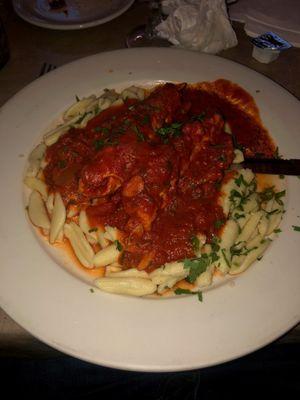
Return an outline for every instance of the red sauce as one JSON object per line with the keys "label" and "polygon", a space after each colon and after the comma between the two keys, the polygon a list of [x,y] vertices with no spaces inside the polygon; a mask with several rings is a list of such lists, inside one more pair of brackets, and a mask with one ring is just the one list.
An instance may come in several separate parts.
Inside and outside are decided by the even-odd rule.
{"label": "red sauce", "polygon": [[[111,225],[116,227],[122,232],[120,240],[124,248],[121,259],[124,268],[136,266],[141,269],[152,270],[164,263],[193,256],[192,237],[198,233],[205,234],[209,241],[217,232],[225,219],[222,209],[218,204],[220,185],[228,168],[232,162],[234,148],[232,136],[224,132],[224,122],[229,122],[235,140],[247,155],[263,154],[266,158],[274,154],[274,146],[258,117],[235,105],[223,96],[196,86],[166,84],[153,91],[148,98],[141,102],[131,102],[124,105],[106,110],[89,122],[85,129],[72,129],[46,150],[48,164],[45,169],[45,178],[52,191],[60,191],[66,205],[75,203],[86,209],[91,226]],[[249,95],[241,89],[239,93],[246,93],[245,97],[249,102]]]}

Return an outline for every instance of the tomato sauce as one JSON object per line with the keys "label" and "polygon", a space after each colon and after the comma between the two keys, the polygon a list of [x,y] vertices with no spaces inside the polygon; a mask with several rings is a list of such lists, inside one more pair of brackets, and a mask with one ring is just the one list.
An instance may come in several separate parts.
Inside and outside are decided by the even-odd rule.
{"label": "tomato sauce", "polygon": [[[123,105],[106,110],[90,121],[84,129],[72,129],[47,149],[46,159],[48,163],[44,171],[45,179],[51,190],[60,192],[66,205],[76,204],[85,209],[92,227],[110,225],[118,228],[121,233],[120,240],[124,249],[120,261],[124,268],[136,267],[150,271],[165,263],[194,256],[193,236],[200,233],[206,236],[208,243],[226,220],[218,201],[221,183],[234,157],[234,146],[242,147],[245,155],[271,157],[274,153],[274,145],[260,121],[222,96],[195,86],[166,84],[157,88],[143,102],[133,101],[127,102]],[[225,121],[230,125],[232,136],[224,131]]]}

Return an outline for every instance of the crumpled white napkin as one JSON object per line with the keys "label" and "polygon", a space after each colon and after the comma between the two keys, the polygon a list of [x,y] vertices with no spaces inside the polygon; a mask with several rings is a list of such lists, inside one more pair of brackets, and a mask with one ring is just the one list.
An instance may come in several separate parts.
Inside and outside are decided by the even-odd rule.
{"label": "crumpled white napkin", "polygon": [[164,14],[168,15],[167,19],[158,24],[155,29],[158,36],[168,40],[176,46],[208,53],[215,54],[223,50],[237,45],[237,39],[228,17],[225,0],[162,0],[162,10]]}

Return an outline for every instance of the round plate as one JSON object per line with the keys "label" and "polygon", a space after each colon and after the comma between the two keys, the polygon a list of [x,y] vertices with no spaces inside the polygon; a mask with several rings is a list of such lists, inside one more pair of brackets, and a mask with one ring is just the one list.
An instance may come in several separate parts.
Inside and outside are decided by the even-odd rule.
{"label": "round plate", "polygon": [[47,0],[13,0],[13,5],[16,12],[19,16],[28,22],[38,26],[51,29],[66,30],[84,29],[105,23],[121,15],[133,4],[134,0],[90,0],[86,1],[82,0],[66,0],[67,8],[66,7],[67,12],[56,10],[51,10]]}
{"label": "round plate", "polygon": [[269,343],[297,324],[300,319],[300,271],[297,261],[299,257],[299,233],[293,230],[292,225],[300,225],[299,215],[300,181],[295,177],[287,178],[286,212],[281,227],[283,232],[272,244],[262,259],[234,280],[204,293],[202,304],[194,296],[160,300],[133,298],[105,293],[98,290],[90,291],[90,284],[78,278],[57,264],[36,238],[25,216],[22,179],[28,153],[41,137],[41,133],[74,101],[75,95],[82,96],[100,92],[105,88],[128,86],[132,84],[147,85],[161,81],[184,81],[193,82],[226,78],[239,84],[252,94],[257,102],[264,122],[285,156],[295,158],[299,156],[300,138],[298,130],[300,125],[299,102],[290,94],[272,81],[257,73],[240,65],[218,57],[175,49],[157,48],[139,48],[98,54],[66,65],[38,79],[17,94],[2,108],[0,116],[0,176],[3,187],[0,196],[2,214],[0,221],[1,253],[0,280],[0,305],[20,325],[47,344],[70,355],[98,364],[118,368],[145,371],[171,371],[192,369],[217,364],[242,356]]}

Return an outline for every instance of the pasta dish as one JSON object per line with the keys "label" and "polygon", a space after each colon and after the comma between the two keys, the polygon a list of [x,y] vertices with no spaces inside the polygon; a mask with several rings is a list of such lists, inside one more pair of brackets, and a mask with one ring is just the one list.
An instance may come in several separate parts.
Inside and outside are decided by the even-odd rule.
{"label": "pasta dish", "polygon": [[94,285],[107,292],[139,296],[154,295],[164,296],[197,293],[200,300],[202,288],[210,286],[216,276],[235,275],[244,271],[256,260],[261,258],[276,233],[282,217],[284,191],[278,191],[274,185],[262,185],[252,171],[241,167],[244,157],[273,157],[276,151],[275,145],[261,122],[258,110],[251,95],[234,83],[221,79],[214,82],[204,82],[195,84],[167,83],[148,90],[133,85],[120,93],[107,89],[98,97],[94,95],[79,99],[63,114],[61,124],[44,136],[44,140],[29,155],[29,165],[24,182],[31,191],[28,202],[28,214],[31,221],[52,245],[63,243],[70,245],[80,264],[88,270],[95,268],[99,273]]}

